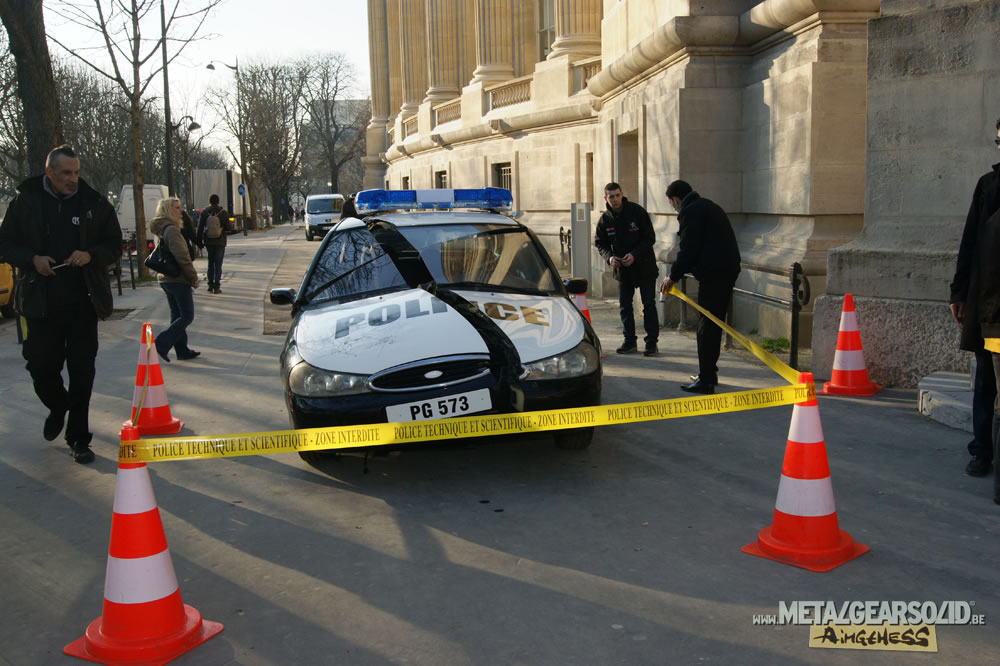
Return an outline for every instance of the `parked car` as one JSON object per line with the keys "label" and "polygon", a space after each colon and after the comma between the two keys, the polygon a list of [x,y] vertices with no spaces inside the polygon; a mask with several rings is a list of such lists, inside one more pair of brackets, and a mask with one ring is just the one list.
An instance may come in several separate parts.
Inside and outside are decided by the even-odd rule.
{"label": "parked car", "polygon": [[306,239],[310,241],[317,237],[322,238],[339,220],[345,199],[341,194],[320,194],[307,196],[305,210],[305,231]]}
{"label": "parked car", "polygon": [[[272,289],[271,303],[292,305],[292,321],[279,362],[290,423],[295,428],[425,420],[486,413],[502,413],[599,405],[602,375],[600,340],[568,294],[586,293],[586,279],[561,280],[549,256],[532,231],[508,215],[512,201],[509,191],[488,187],[480,190],[364,191],[356,196],[359,219],[346,218],[327,233],[298,289]],[[590,445],[593,429],[554,431],[559,447],[581,449]],[[315,462],[324,452],[302,452],[303,459]]]}

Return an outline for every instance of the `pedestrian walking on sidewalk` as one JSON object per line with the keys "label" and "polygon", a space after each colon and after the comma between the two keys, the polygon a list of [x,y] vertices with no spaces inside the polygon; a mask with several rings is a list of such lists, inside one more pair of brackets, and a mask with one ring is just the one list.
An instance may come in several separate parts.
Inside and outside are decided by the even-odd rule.
{"label": "pedestrian walking on sidewalk", "polygon": [[210,205],[201,213],[197,234],[199,246],[207,250],[208,267],[207,274],[208,289],[209,293],[220,294],[221,269],[227,243],[227,232],[231,230],[230,215],[220,204],[220,200],[218,194],[211,194],[210,199]]}
{"label": "pedestrian walking on sidewalk", "polygon": [[[1000,162],[977,181],[961,239],[954,278],[950,286],[950,310],[953,317],[961,326],[960,349],[975,353],[976,369],[973,382],[973,438],[966,448],[972,457],[966,467],[966,473],[972,476],[985,476],[992,470],[994,459],[994,407],[997,396],[997,378],[991,353],[985,349],[981,327],[980,297],[983,289],[981,270],[997,262],[997,255],[984,255],[981,236],[986,223],[1000,208]],[[998,119],[996,145],[1000,150],[1000,121]]]}
{"label": "pedestrian walking on sidewalk", "polygon": [[[660,290],[666,292],[689,272],[699,281],[697,303],[719,319],[724,320],[740,269],[741,258],[734,232],[727,214],[715,203],[698,195],[686,181],[676,180],[667,187],[666,195],[678,215],[679,229],[679,248],[676,260],[671,267],[668,277],[661,282]],[[717,364],[721,349],[721,329],[706,317],[701,316],[696,335],[699,364],[699,374],[693,382],[682,386],[683,391],[712,395],[718,382],[718,369]]]}
{"label": "pedestrian walking on sidewalk", "polygon": [[178,198],[170,197],[159,201],[155,216],[150,225],[150,229],[159,239],[159,243],[169,250],[181,271],[176,277],[158,274],[158,281],[167,298],[170,311],[170,325],[155,338],[156,353],[166,362],[170,362],[169,351],[173,347],[179,360],[192,360],[201,354],[189,348],[186,329],[193,321],[195,312],[194,307],[193,290],[199,287],[199,279],[187,249],[181,230],[182,222],[181,205]]}
{"label": "pedestrian walking on sidewalk", "polygon": [[657,352],[659,321],[656,306],[656,279],[658,275],[654,251],[655,235],[649,215],[643,207],[626,199],[619,184],[612,181],[605,186],[604,197],[607,206],[598,223],[595,233],[594,244],[608,265],[612,266],[614,278],[619,281],[619,312],[623,328],[623,345],[616,350],[618,354],[634,353],[638,351],[633,305],[635,290],[639,290],[643,311],[643,324],[645,332],[644,356],[654,356]]}
{"label": "pedestrian walking on sidewalk", "polygon": [[[43,439],[54,441],[65,428],[65,439],[76,462],[85,464],[95,460],[90,446],[93,436],[89,429],[89,407],[95,375],[98,346],[98,320],[111,316],[113,303],[108,267],[120,259],[122,235],[115,211],[107,199],[79,178],[81,161],[71,147],[63,144],[48,154],[43,175],[29,178],[20,185],[0,227],[0,261],[12,264],[24,278],[25,297],[18,310],[27,319],[27,334],[21,350],[37,396],[50,411],[43,424]],[[68,390],[63,382],[62,369],[65,364],[68,376]]]}

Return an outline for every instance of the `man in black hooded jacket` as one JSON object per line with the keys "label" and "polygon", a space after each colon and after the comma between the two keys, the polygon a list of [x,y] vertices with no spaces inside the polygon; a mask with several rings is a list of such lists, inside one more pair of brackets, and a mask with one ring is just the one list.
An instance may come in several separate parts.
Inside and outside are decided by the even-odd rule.
{"label": "man in black hooded jacket", "polygon": [[[954,278],[950,286],[950,308],[952,316],[961,326],[960,349],[973,352],[977,361],[973,385],[972,419],[974,436],[967,448],[972,457],[966,467],[966,473],[972,476],[986,476],[990,471],[994,462],[993,439],[994,420],[1000,418],[994,415],[994,403],[997,397],[996,379],[991,353],[984,348],[981,315],[980,293],[983,287],[981,274],[985,267],[982,259],[982,235],[986,223],[1000,208],[1000,162],[979,179],[974,192],[961,239]],[[1000,121],[998,119],[996,145],[1000,149]],[[992,262],[998,261],[994,255]]]}
{"label": "man in black hooded jacket", "polygon": [[[120,257],[122,234],[114,209],[105,197],[79,179],[80,161],[71,147],[63,145],[48,153],[44,175],[23,181],[0,226],[0,260],[11,264],[35,283],[19,312],[27,321],[27,335],[21,349],[37,395],[49,411],[43,427],[43,438],[52,442],[66,427],[65,438],[77,463],[90,463],[95,457],[89,446],[93,436],[89,429],[89,404],[93,386],[98,345],[98,318],[105,319],[112,313],[112,295],[107,268]],[[64,385],[61,373],[65,363],[69,379],[68,390]]]}
{"label": "man in black hooded jacket", "polygon": [[[698,303],[720,320],[724,320],[736,280],[740,271],[741,258],[735,235],[728,217],[721,207],[710,200],[700,197],[686,181],[678,180],[671,183],[666,190],[667,197],[678,214],[679,230],[679,251],[668,277],[662,281],[660,290],[666,292],[688,272],[698,280]],[[721,349],[721,328],[702,315],[696,334],[699,365],[699,375],[691,384],[683,385],[682,390],[694,393],[713,394],[718,381],[717,363]]]}
{"label": "man in black hooded jacket", "polygon": [[605,186],[605,200],[608,206],[598,222],[595,234],[594,243],[601,255],[612,268],[615,279],[619,281],[619,305],[624,337],[623,345],[615,350],[621,354],[638,352],[633,309],[634,289],[639,289],[643,310],[643,324],[646,333],[644,355],[653,357],[657,352],[659,321],[655,306],[655,282],[658,274],[653,247],[655,236],[651,221],[644,207],[626,200],[618,183],[612,182]]}

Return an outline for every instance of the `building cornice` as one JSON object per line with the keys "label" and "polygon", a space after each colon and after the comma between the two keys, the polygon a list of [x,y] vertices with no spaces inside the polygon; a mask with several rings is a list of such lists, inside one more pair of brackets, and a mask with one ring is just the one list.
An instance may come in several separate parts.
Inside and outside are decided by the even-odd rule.
{"label": "building cornice", "polygon": [[834,12],[839,16],[852,13],[860,14],[862,19],[874,18],[879,15],[879,0],[765,0],[740,16],[691,16],[675,17],[657,28],[652,34],[642,40],[625,55],[601,69],[588,83],[587,88],[596,98],[602,99],[661,63],[672,59],[682,50],[688,47],[750,47],[821,12]]}

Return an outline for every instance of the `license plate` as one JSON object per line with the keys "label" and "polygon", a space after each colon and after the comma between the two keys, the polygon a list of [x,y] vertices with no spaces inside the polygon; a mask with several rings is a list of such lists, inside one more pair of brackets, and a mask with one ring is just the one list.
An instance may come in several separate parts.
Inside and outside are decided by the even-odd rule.
{"label": "license plate", "polygon": [[389,422],[402,422],[439,419],[466,415],[489,410],[492,406],[489,389],[480,389],[474,391],[437,398],[431,400],[419,401],[386,407],[386,414]]}

